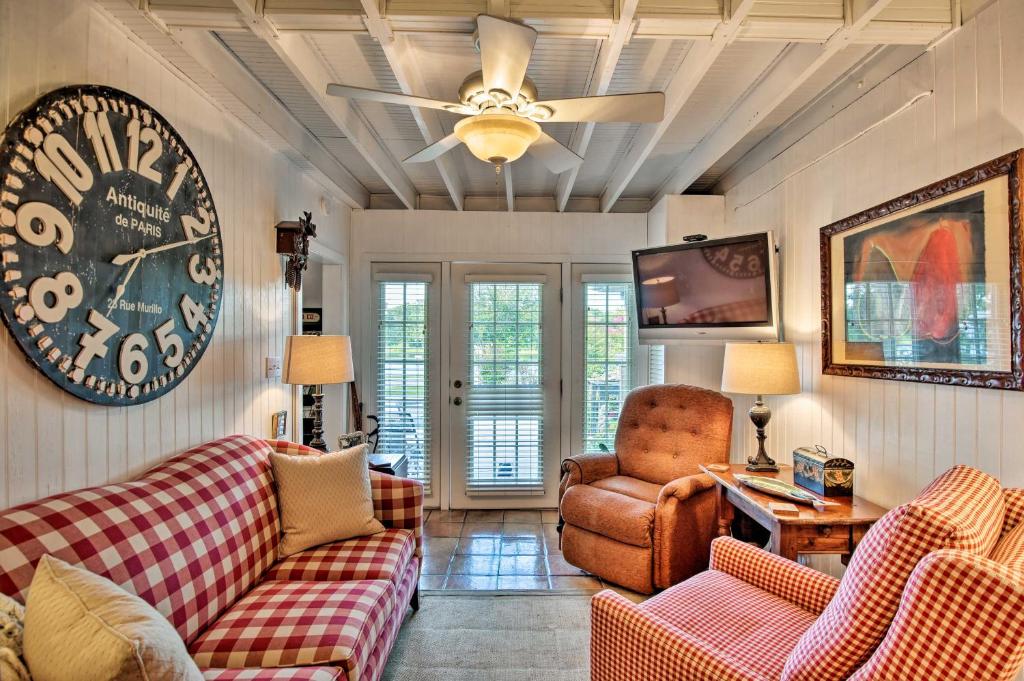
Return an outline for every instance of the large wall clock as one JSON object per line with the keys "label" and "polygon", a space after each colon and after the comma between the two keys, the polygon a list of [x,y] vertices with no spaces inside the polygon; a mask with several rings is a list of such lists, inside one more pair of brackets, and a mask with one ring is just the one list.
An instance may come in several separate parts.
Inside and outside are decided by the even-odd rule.
{"label": "large wall clock", "polygon": [[150,401],[178,386],[195,366],[211,340],[222,300],[223,253],[217,216],[208,185],[190,150],[168,122],[139,98],[109,87],[81,85],[61,88],[44,95],[16,117],[5,130],[0,157],[0,316],[28,360],[61,388],[84,400],[107,405],[129,405]]}

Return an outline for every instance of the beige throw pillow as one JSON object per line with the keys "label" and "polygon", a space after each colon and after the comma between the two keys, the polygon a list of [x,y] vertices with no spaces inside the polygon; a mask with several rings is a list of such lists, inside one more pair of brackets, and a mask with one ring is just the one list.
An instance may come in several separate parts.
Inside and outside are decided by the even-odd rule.
{"label": "beige throw pillow", "polygon": [[277,487],[283,534],[279,549],[279,556],[284,557],[317,545],[382,532],[385,528],[374,516],[374,512],[368,465],[368,449],[365,444],[348,449],[319,455],[293,455],[274,453],[270,455]]}
{"label": "beige throw pillow", "polygon": [[183,642],[169,622],[149,604],[104,578],[45,554],[38,563],[27,598],[24,637],[24,656],[34,681],[202,681],[202,674],[189,655]]}

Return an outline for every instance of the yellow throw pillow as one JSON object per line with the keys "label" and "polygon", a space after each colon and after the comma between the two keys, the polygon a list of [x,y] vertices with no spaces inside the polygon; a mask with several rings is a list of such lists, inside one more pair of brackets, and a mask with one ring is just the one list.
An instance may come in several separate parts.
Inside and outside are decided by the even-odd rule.
{"label": "yellow throw pillow", "polygon": [[202,675],[188,653],[182,640],[166,618],[146,602],[103,577],[45,554],[38,563],[27,597],[24,636],[24,657],[34,681],[202,681]]}
{"label": "yellow throw pillow", "polygon": [[374,513],[368,465],[368,449],[365,444],[348,449],[317,455],[293,455],[274,453],[270,455],[277,488],[283,534],[279,549],[279,556],[284,557],[320,544],[379,533],[385,529]]}

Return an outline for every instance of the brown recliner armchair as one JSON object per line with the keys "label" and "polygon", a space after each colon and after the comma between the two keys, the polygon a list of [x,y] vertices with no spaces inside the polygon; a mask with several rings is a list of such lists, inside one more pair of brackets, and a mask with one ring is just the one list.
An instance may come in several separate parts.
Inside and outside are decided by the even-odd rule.
{"label": "brown recliner armchair", "polygon": [[563,460],[560,488],[560,510],[563,521],[561,545],[564,558],[571,564],[614,583],[645,594],[670,586],[706,569],[717,524],[713,480],[698,469],[701,463],[728,463],[733,411],[731,400],[717,392],[684,385],[656,385],[635,389],[626,397],[619,420],[614,453],[586,454]]}

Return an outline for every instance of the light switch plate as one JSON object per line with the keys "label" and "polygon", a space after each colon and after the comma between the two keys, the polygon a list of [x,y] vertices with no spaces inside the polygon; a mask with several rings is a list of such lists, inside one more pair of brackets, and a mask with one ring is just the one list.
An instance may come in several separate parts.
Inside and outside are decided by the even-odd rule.
{"label": "light switch plate", "polygon": [[282,368],[281,357],[269,356],[266,359],[266,378],[280,378]]}

